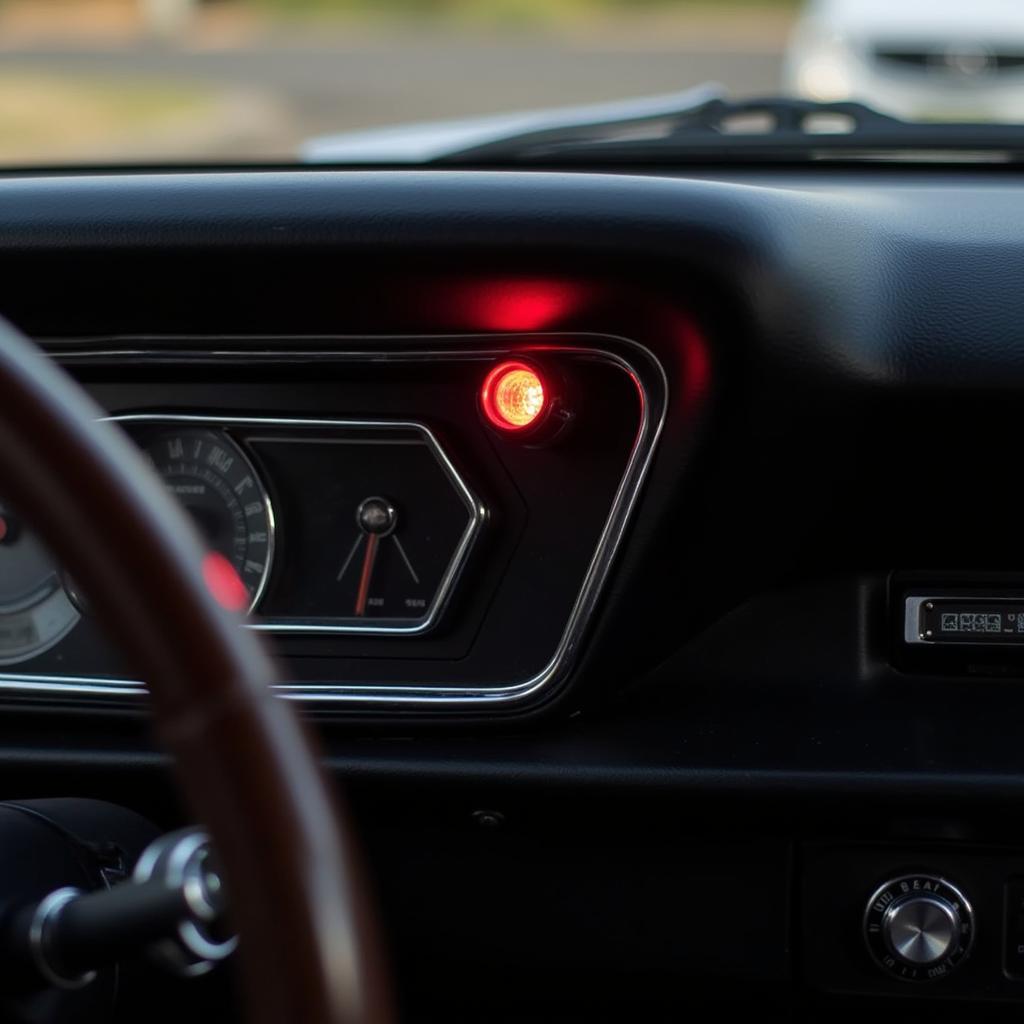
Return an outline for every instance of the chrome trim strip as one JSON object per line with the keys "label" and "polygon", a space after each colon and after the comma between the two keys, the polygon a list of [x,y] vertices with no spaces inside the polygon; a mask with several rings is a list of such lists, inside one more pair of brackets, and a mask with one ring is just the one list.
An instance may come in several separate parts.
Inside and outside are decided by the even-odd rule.
{"label": "chrome trim strip", "polygon": [[[277,689],[282,697],[302,702],[311,710],[470,710],[480,707],[498,710],[520,705],[536,698],[566,677],[615,560],[663,431],[670,395],[667,373],[652,351],[642,344],[621,336],[576,332],[542,334],[545,339],[565,339],[569,344],[536,343],[537,335],[393,336],[378,338],[382,343],[426,341],[438,345],[460,343],[456,349],[314,351],[268,351],[267,347],[219,349],[209,355],[225,359],[319,359],[331,362],[493,358],[526,351],[598,356],[619,365],[637,385],[642,413],[636,437],[605,523],[559,643],[547,664],[534,676],[517,682],[473,687],[405,684],[281,684]],[[69,698],[120,697],[136,702],[147,693],[143,684],[125,680],[0,674],[0,692]],[[57,349],[54,344],[46,349],[52,357],[75,363],[126,356],[136,359],[166,355],[186,357],[191,353],[125,347],[88,352]],[[195,340],[248,342],[328,340],[340,346],[359,340],[341,337],[294,339],[220,336]],[[609,343],[629,349],[654,377],[661,394],[652,395],[635,363],[607,347]],[[145,339],[153,343],[177,340],[166,336]]]}
{"label": "chrome trim strip", "polygon": [[0,691],[13,691],[26,696],[42,694],[57,694],[76,697],[131,697],[148,696],[148,691],[144,684],[137,681],[114,678],[43,675],[4,673],[0,676]]}
{"label": "chrome trim strip", "polygon": [[487,509],[474,495],[430,429],[415,421],[387,420],[356,420],[280,417],[247,417],[141,413],[106,417],[108,421],[123,424],[186,424],[190,426],[349,430],[404,430],[418,433],[458,493],[469,514],[469,519],[444,574],[426,616],[414,625],[378,625],[324,624],[283,620],[270,620],[246,625],[250,630],[277,635],[420,635],[432,629],[448,600],[455,583],[487,517]]}

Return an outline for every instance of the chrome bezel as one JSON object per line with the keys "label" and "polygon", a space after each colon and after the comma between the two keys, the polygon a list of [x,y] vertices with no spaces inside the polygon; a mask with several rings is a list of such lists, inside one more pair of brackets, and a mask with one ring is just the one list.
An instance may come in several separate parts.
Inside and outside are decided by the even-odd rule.
{"label": "chrome bezel", "polygon": [[86,895],[85,891],[76,887],[68,886],[57,889],[45,896],[36,907],[29,925],[28,942],[31,958],[40,975],[56,988],[68,991],[80,989],[90,984],[98,975],[97,970],[88,970],[74,974],[63,974],[46,953],[47,933],[68,904]]}
{"label": "chrome bezel", "polygon": [[[81,614],[61,584],[59,576],[54,574],[55,585],[42,597],[37,597],[17,608],[6,608],[0,611],[0,618],[30,620],[36,628],[40,619],[44,620],[56,610],[63,613],[59,626],[40,641],[29,651],[22,651],[13,654],[9,651],[0,651],[0,667],[18,664],[44,654],[61,642],[81,619]],[[36,589],[37,596],[41,588]]]}
{"label": "chrome bezel", "polygon": [[[252,614],[258,607],[268,584],[274,563],[276,531],[276,518],[273,504],[263,479],[243,445],[224,430],[214,417],[196,419],[180,416],[163,416],[129,415],[104,417],[105,421],[122,424],[132,422],[156,425],[182,425],[191,430],[200,430],[207,426],[211,428],[208,433],[222,433],[232,448],[242,459],[251,475],[266,512],[268,531],[267,553],[264,569],[258,584],[253,593],[246,614]],[[132,441],[137,444],[145,456],[149,454],[133,436]]]}
{"label": "chrome bezel", "polygon": [[[208,361],[219,365],[228,360],[316,363],[391,361],[475,360],[520,357],[525,353],[594,356],[618,365],[635,383],[640,399],[640,419],[634,442],[602,530],[556,648],[542,669],[526,679],[478,686],[426,684],[356,683],[283,683],[276,688],[281,697],[302,702],[309,710],[325,712],[356,710],[398,713],[420,709],[440,711],[509,710],[538,700],[566,678],[576,657],[618,552],[663,431],[669,400],[668,377],[661,363],[647,346],[621,336],[580,332],[544,333],[544,344],[535,335],[399,336],[377,338],[378,348],[345,348],[366,340],[332,336],[230,336],[186,338],[159,335],[140,339],[94,338],[79,340],[106,348],[48,347],[49,355],[77,366],[110,359]],[[126,679],[0,673],[0,693],[30,699],[130,704],[143,702],[148,695],[144,684]],[[215,346],[204,350],[158,347],[185,341]],[[337,348],[274,348],[274,344],[333,345]]]}
{"label": "chrome bezel", "polygon": [[[886,891],[908,881],[924,878],[939,884],[951,893],[962,909],[958,911],[961,921],[967,923],[967,938],[953,955],[955,959],[954,968],[969,957],[973,949],[976,931],[976,922],[973,906],[960,888],[943,876],[923,872],[902,874],[878,885],[868,900],[861,918],[862,937],[868,952],[874,962],[896,980],[904,982],[928,982],[940,979],[946,975],[934,974],[921,978],[894,973],[879,957],[872,944],[869,929],[874,904]],[[915,890],[916,893],[944,898],[942,893]],[[883,934],[882,941],[888,948],[888,939]],[[885,913],[891,908],[887,907]]]}

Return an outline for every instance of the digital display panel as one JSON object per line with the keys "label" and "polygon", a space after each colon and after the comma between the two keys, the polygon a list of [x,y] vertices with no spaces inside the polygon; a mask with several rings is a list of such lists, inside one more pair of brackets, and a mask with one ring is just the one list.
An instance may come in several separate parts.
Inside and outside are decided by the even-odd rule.
{"label": "digital display panel", "polygon": [[1003,617],[1000,613],[978,612],[950,612],[940,614],[941,632],[994,633],[1001,633],[1003,629]]}
{"label": "digital display panel", "polygon": [[1000,601],[942,598],[920,600],[918,638],[921,643],[1024,643],[1024,599]]}

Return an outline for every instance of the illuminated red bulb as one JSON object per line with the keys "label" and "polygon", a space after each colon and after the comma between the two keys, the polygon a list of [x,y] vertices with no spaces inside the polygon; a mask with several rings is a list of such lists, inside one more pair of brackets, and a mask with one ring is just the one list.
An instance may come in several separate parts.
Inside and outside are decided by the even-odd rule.
{"label": "illuminated red bulb", "polygon": [[543,380],[534,368],[520,362],[503,362],[490,371],[484,381],[481,392],[481,404],[485,415],[491,424],[504,431],[518,431],[539,425],[548,410],[548,398]]}

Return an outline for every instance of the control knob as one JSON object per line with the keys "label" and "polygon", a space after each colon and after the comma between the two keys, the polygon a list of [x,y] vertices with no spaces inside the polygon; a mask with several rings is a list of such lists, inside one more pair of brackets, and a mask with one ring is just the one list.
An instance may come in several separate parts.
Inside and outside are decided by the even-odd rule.
{"label": "control knob", "polygon": [[958,888],[943,878],[928,874],[909,874],[890,880],[877,889],[868,902],[864,916],[864,934],[870,953],[879,966],[889,974],[902,980],[919,982],[936,980],[946,977],[960,965],[970,952],[974,933],[974,915],[969,902]]}

